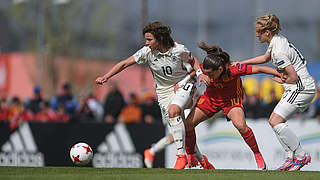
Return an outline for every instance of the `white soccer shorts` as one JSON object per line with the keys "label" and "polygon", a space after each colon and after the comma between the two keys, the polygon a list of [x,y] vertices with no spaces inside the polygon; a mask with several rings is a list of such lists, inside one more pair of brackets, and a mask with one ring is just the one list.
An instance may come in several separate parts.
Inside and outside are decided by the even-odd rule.
{"label": "white soccer shorts", "polygon": [[315,91],[311,91],[287,90],[289,91],[285,91],[281,99],[275,108],[273,112],[279,115],[283,118],[287,120],[288,119],[294,114],[298,112],[302,112],[306,110],[310,105],[315,95]]}
{"label": "white soccer shorts", "polygon": [[168,111],[169,107],[171,104],[175,104],[179,106],[181,108],[182,112],[186,107],[192,101],[195,87],[195,84],[190,82],[188,83],[186,83],[186,84],[183,88],[179,88],[173,96],[169,96],[166,100],[165,102],[159,103],[161,110],[162,118],[164,126],[165,124],[166,126],[169,120],[169,115]]}

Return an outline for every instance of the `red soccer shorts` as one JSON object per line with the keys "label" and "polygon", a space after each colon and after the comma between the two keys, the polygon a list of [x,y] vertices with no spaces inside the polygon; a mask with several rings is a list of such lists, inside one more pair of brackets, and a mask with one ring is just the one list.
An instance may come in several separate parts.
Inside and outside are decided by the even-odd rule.
{"label": "red soccer shorts", "polygon": [[205,95],[201,95],[198,100],[196,107],[197,107],[203,111],[208,117],[212,117],[213,115],[221,110],[223,110],[224,115],[227,115],[231,109],[235,107],[239,107],[243,109],[243,104],[242,106],[243,98],[241,97],[236,97],[229,99],[220,100],[216,100]]}

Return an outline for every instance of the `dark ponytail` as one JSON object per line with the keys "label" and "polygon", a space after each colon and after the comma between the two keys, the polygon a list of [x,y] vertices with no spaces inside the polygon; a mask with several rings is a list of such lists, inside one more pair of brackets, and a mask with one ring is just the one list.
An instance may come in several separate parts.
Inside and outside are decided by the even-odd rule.
{"label": "dark ponytail", "polygon": [[224,51],[218,46],[217,45],[211,46],[206,45],[203,41],[202,43],[198,43],[198,47],[205,51],[206,51],[207,55],[204,59],[203,63],[203,67],[204,69],[208,69],[217,70],[221,65],[223,68],[223,73],[227,72],[226,71],[226,65],[230,64],[230,58],[229,54]]}

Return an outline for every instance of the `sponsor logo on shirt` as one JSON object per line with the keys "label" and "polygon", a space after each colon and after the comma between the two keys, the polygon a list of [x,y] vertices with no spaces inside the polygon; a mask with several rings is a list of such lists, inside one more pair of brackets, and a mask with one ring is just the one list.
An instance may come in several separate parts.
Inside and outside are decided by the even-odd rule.
{"label": "sponsor logo on shirt", "polygon": [[277,66],[283,65],[281,64],[284,64],[284,61],[283,60],[279,62],[278,61]]}

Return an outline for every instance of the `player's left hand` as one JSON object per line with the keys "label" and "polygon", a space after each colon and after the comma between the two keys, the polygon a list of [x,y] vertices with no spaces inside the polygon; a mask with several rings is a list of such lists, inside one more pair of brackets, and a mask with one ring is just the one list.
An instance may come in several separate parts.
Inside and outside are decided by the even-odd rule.
{"label": "player's left hand", "polygon": [[174,88],[174,92],[175,94],[177,90],[185,86],[183,85],[179,86],[179,83],[177,83]]}
{"label": "player's left hand", "polygon": [[201,82],[203,82],[208,86],[210,83],[210,79],[207,75],[203,74],[200,74],[198,77],[198,85],[201,86]]}

